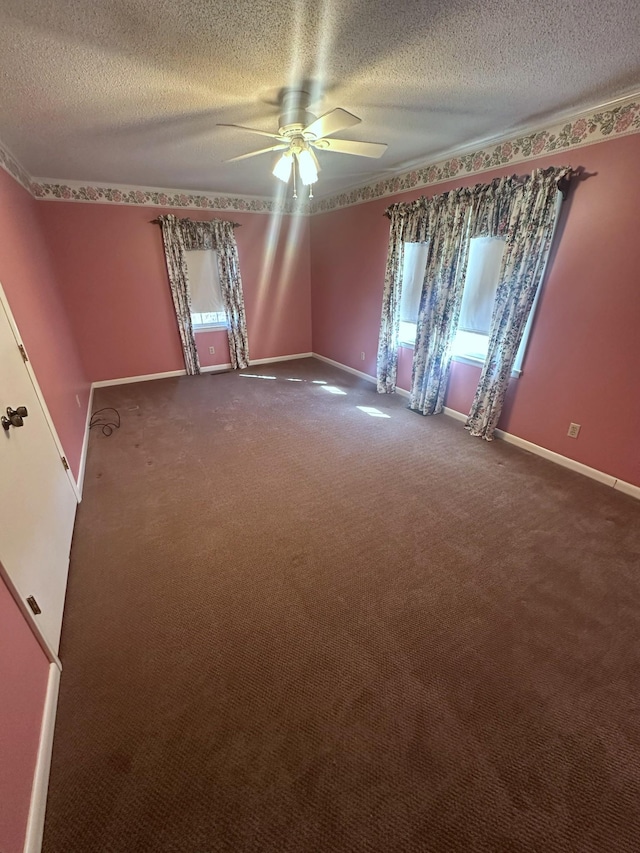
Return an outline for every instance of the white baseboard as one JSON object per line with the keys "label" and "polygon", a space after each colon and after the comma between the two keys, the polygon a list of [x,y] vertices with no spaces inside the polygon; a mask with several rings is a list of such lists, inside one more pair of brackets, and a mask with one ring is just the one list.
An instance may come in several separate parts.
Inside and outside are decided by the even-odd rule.
{"label": "white baseboard", "polygon": [[[130,376],[114,379],[96,381],[92,383],[92,389],[119,385],[124,384],[131,384],[135,383],[182,376],[186,376],[186,369],[177,370],[150,374]],[[258,359],[254,360],[250,360],[250,365],[265,364],[311,357],[313,354],[312,352],[303,353]],[[233,369],[231,363],[224,363],[200,367],[201,373],[221,372]]]}
{"label": "white baseboard", "polygon": [[[499,439],[581,474],[640,500],[640,487],[618,479],[610,475],[540,446],[502,430],[497,429],[495,434]],[[314,353],[314,357],[344,371],[374,383],[376,382],[376,378],[327,357]],[[466,422],[467,415],[445,406],[443,413],[447,416],[461,422]],[[409,392],[397,387],[395,392],[402,397],[410,397]]]}
{"label": "white baseboard", "polygon": [[301,353],[276,357],[263,358],[263,359],[250,360],[250,365],[254,365],[272,363],[308,358],[312,357],[314,354],[310,351],[305,353]]}
{"label": "white baseboard", "polygon": [[614,484],[613,483],[613,488],[618,490],[635,498],[636,499],[640,500],[640,487],[624,481],[616,480]]}
{"label": "white baseboard", "polygon": [[377,384],[377,381],[375,377],[324,356],[317,353],[312,353],[313,357],[337,368],[370,382]]}
{"label": "white baseboard", "polygon": [[462,422],[466,422],[468,416],[464,414],[448,407],[444,407],[443,413],[449,417]]}
{"label": "white baseboard", "polygon": [[[317,359],[334,366],[337,368],[377,385],[377,378],[371,375],[358,370],[316,353],[312,353],[312,356]],[[399,396],[406,398],[410,398],[410,392],[397,386],[395,393]]]}
{"label": "white baseboard", "polygon": [[42,844],[53,742],[60,678],[60,671],[55,663],[51,663],[45,700],[39,744],[24,846],[24,853],[40,853]]}
{"label": "white baseboard", "polygon": [[158,373],[125,377],[115,379],[95,381],[91,384],[93,389],[97,388],[148,381],[186,375],[186,369]]}
{"label": "white baseboard", "polygon": [[[202,374],[203,373],[224,372],[233,368],[230,362],[229,363],[217,364],[215,365],[201,366],[200,370]],[[186,371],[183,371],[183,375],[186,375]]]}
{"label": "white baseboard", "polygon": [[566,468],[574,471],[611,487],[615,484],[616,478],[612,476],[593,468],[514,435],[502,430],[496,429],[495,434],[500,439],[544,458]]}
{"label": "white baseboard", "polygon": [[[311,351],[306,353],[301,353],[281,356],[258,359],[250,359],[249,366],[281,362],[312,357]],[[232,369],[231,363],[227,363],[221,365],[201,366],[201,372],[218,372]]]}

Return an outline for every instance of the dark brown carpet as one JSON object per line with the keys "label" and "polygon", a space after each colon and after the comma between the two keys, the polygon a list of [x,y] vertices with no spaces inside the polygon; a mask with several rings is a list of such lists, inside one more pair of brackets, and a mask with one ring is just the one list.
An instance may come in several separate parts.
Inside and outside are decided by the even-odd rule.
{"label": "dark brown carpet", "polygon": [[[267,853],[413,853],[417,851],[519,851],[638,851],[640,839],[640,502],[500,442],[482,443],[445,416],[424,418],[405,410],[403,398],[377,396],[371,386],[312,359],[250,369],[275,380],[229,374],[173,379],[100,390],[94,406],[117,406],[123,427],[109,438],[92,432],[85,491],[76,526],[61,654],[64,664],[45,837],[44,853]],[[371,417],[356,406],[375,407],[390,418]],[[312,380],[325,380],[347,393],[336,395]]]}

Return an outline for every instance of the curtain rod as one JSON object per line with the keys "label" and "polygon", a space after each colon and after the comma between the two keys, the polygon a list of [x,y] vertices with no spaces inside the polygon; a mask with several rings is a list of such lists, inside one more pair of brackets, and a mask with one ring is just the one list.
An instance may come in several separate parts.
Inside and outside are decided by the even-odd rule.
{"label": "curtain rod", "polygon": [[[575,177],[581,180],[591,176],[591,174],[585,172],[583,167],[581,166],[575,169],[571,168],[563,177],[558,180],[557,186],[563,197],[563,200],[566,200],[571,182]],[[388,209],[384,211],[383,216],[390,219],[391,217]]]}
{"label": "curtain rod", "polygon": [[[156,218],[157,219],[150,220],[148,224],[161,224],[160,219]],[[187,220],[190,221],[204,223],[210,222],[215,220]],[[242,227],[242,224],[240,223],[231,222],[234,228]],[[228,220],[220,220],[223,221],[230,221]]]}

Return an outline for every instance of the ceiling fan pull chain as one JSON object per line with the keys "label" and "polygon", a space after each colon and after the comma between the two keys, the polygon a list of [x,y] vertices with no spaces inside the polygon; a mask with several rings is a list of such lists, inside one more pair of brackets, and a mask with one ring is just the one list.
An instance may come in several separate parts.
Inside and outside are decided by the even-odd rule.
{"label": "ceiling fan pull chain", "polygon": [[296,170],[297,164],[294,160],[293,177],[293,198],[297,200],[297,196],[296,175]]}

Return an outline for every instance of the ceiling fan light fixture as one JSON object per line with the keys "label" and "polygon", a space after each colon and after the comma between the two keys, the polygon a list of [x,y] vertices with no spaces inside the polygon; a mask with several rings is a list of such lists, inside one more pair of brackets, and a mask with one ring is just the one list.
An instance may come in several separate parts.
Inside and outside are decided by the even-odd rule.
{"label": "ceiling fan light fixture", "polygon": [[278,159],[272,171],[273,175],[275,176],[285,183],[288,183],[290,179],[293,163],[293,158],[290,151],[285,151]]}
{"label": "ceiling fan light fixture", "polygon": [[233,162],[243,160],[274,151],[282,152],[272,168],[273,175],[285,183],[289,183],[293,172],[293,196],[297,199],[296,182],[298,176],[302,184],[309,187],[309,198],[313,197],[312,186],[318,179],[320,165],[316,156],[316,150],[373,158],[380,158],[387,149],[387,144],[333,138],[335,134],[361,123],[358,117],[341,108],[336,108],[317,118],[307,110],[312,96],[305,90],[286,88],[280,99],[283,111],[279,118],[279,124],[277,133],[235,124],[220,125],[268,137],[278,143],[231,158],[225,162]]}
{"label": "ceiling fan light fixture", "polygon": [[311,152],[305,148],[297,153],[298,166],[301,180],[304,185],[310,185],[314,183],[318,180],[318,171],[315,159]]}

